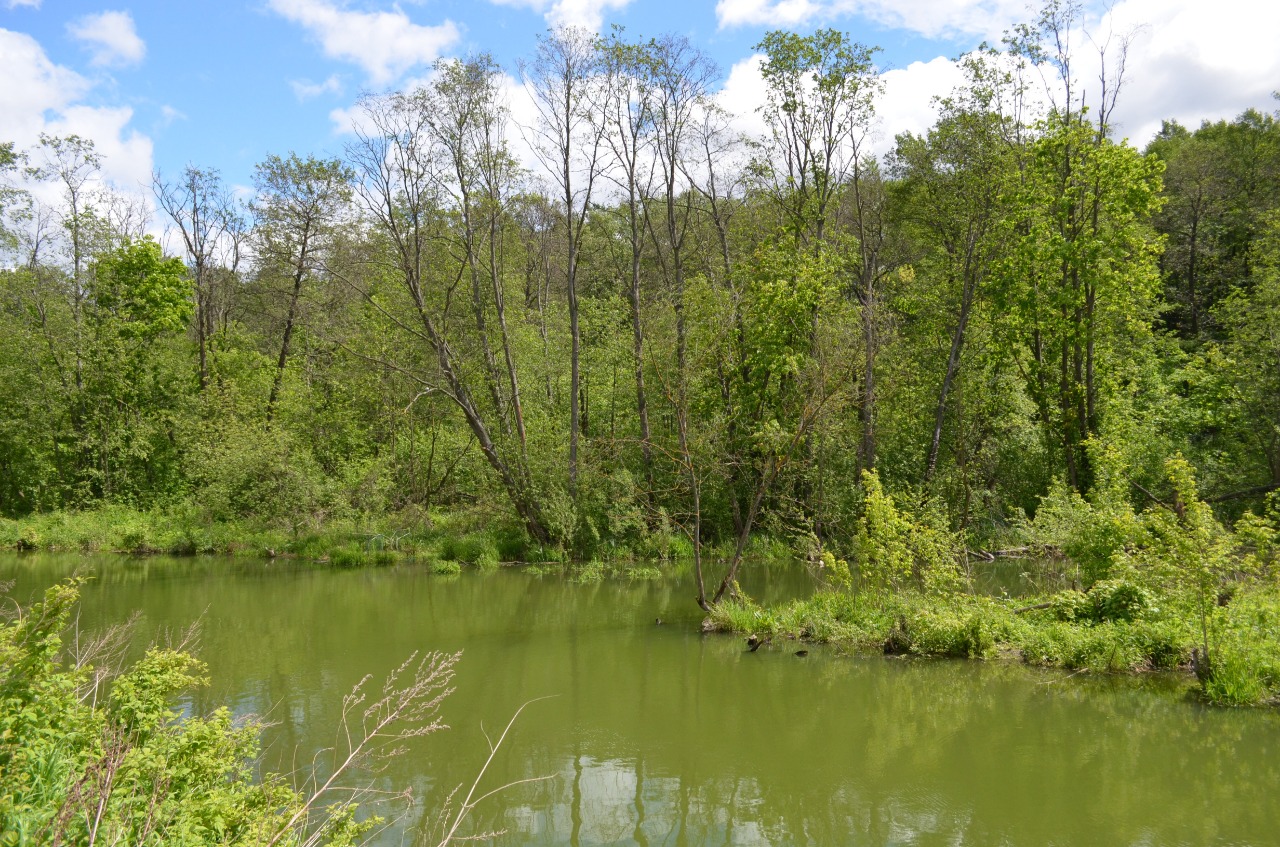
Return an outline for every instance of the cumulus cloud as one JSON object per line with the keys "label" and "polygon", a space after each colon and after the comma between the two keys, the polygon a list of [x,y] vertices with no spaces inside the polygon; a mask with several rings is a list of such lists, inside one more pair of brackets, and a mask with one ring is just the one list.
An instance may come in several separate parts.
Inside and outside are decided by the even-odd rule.
{"label": "cumulus cloud", "polygon": [[[1220,0],[1210,4],[1195,0],[1120,0],[1093,29],[1101,33],[1133,34],[1129,47],[1124,82],[1116,112],[1117,124],[1136,146],[1144,146],[1159,129],[1162,119],[1176,119],[1194,129],[1202,119],[1231,119],[1250,106],[1266,109],[1280,78],[1280,51],[1276,51],[1274,34],[1280,30],[1280,7],[1243,0]],[[1096,85],[1096,72],[1081,75],[1086,85]]]}
{"label": "cumulus cloud", "polygon": [[746,26],[795,27],[831,22],[844,16],[859,15],[888,27],[905,28],[927,37],[967,34],[994,37],[1013,24],[1027,18],[1029,14],[1027,0],[718,0],[716,7],[718,25],[722,28]]}
{"label": "cumulus cloud", "polygon": [[734,117],[733,126],[739,133],[754,137],[762,137],[767,128],[758,110],[767,100],[767,90],[761,71],[765,58],[763,54],[755,54],[734,64],[716,98],[719,105]]}
{"label": "cumulus cloud", "polygon": [[431,63],[460,38],[458,27],[449,19],[436,26],[417,25],[398,7],[392,11],[370,12],[351,11],[338,3],[325,0],[269,0],[268,7],[286,19],[304,28],[320,45],[326,56],[355,64],[363,69],[372,84],[381,86],[392,83],[414,66]]}
{"label": "cumulus cloud", "polygon": [[[939,57],[927,62],[913,62],[905,68],[886,71],[882,76],[885,88],[876,101],[876,117],[869,140],[873,154],[882,155],[892,150],[896,136],[904,131],[921,134],[927,131],[938,118],[934,98],[947,95],[963,82],[963,73],[955,61]],[[762,54],[755,54],[733,65],[723,86],[717,95],[718,104],[734,115],[734,127],[738,132],[755,137],[763,136],[767,128],[758,108],[766,103],[767,89],[760,70],[765,58]]]}
{"label": "cumulus cloud", "polygon": [[913,62],[905,68],[888,70],[883,74],[884,90],[877,104],[879,130],[873,146],[879,154],[891,151],[896,135],[907,132],[922,136],[936,122],[938,115],[935,99],[949,94],[965,81],[963,71],[954,61],[939,57],[927,62]]}
{"label": "cumulus cloud", "polygon": [[137,34],[135,24],[128,11],[106,11],[77,18],[67,24],[67,32],[73,38],[83,43],[92,52],[91,64],[95,66],[112,67],[121,67],[140,63],[146,55],[146,44]]}
{"label": "cumulus cloud", "polygon": [[40,44],[30,35],[0,29],[0,78],[7,83],[0,87],[0,113],[5,116],[5,139],[14,141],[18,149],[30,149],[37,144],[41,133],[57,136],[76,135],[92,140],[103,159],[103,177],[122,190],[141,193],[152,172],[153,148],[151,139],[132,128],[133,110],[128,107],[89,106],[83,102],[94,88],[94,83],[70,69],[52,62]]}
{"label": "cumulus cloud", "polygon": [[491,0],[494,4],[528,9],[544,16],[550,27],[575,26],[597,32],[602,28],[606,11],[620,11],[628,6],[632,0]]}
{"label": "cumulus cloud", "polygon": [[290,85],[299,101],[309,100],[327,93],[342,94],[342,85],[337,75],[331,75],[324,81],[320,83],[315,83],[308,80],[291,80]]}

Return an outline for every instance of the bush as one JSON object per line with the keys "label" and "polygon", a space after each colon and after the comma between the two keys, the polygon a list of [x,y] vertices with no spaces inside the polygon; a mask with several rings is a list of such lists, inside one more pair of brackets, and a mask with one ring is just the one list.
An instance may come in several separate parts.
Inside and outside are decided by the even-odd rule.
{"label": "bush", "polygon": [[333,514],[335,505],[326,488],[325,477],[310,450],[292,439],[282,429],[268,429],[247,425],[236,425],[220,436],[196,443],[190,453],[188,472],[192,480],[197,502],[217,520],[252,518],[267,523],[287,526],[294,530],[313,523],[323,514]]}
{"label": "bush", "polygon": [[573,568],[570,578],[570,581],[577,583],[590,583],[602,581],[606,575],[604,563],[596,559]]}
{"label": "bush", "polygon": [[341,802],[322,816],[311,815],[307,801],[278,774],[254,772],[259,753],[260,724],[235,720],[224,707],[205,717],[185,717],[171,705],[176,694],[206,683],[204,664],[177,650],[154,648],[108,685],[87,667],[63,664],[60,637],[73,615],[80,583],[71,581],[47,590],[42,601],[0,625],[0,842],[9,845],[113,843],[137,845],[174,845],[220,843],[264,843],[278,833],[290,844],[313,829],[332,844],[350,845],[379,823],[377,817],[356,824],[353,805]]}
{"label": "bush", "polygon": [[1096,496],[1095,502],[1087,501],[1060,479],[1040,501],[1034,519],[1023,526],[1024,533],[1034,545],[1061,550],[1063,554],[1080,567],[1083,580],[1087,586],[1110,575],[1114,559],[1138,533],[1138,521],[1130,505],[1121,492],[1112,488],[1103,488]]}
{"label": "bush", "polygon": [[1026,628],[1022,633],[1019,646],[1024,659],[1028,664],[1105,672],[1140,670],[1149,665],[1149,661],[1133,628],[1125,624],[1104,623],[1092,627],[1062,622],[1054,622],[1043,626]]}
{"label": "bush", "polygon": [[992,654],[997,644],[997,636],[1002,628],[993,609],[955,607],[925,608],[905,618],[910,651],[919,654],[971,658],[983,658]]}
{"label": "bush", "polygon": [[441,541],[440,556],[445,561],[455,561],[487,567],[496,566],[500,561],[497,546],[489,535],[481,533],[473,533],[464,535],[448,535]]}
{"label": "bush", "polygon": [[943,527],[941,515],[928,515],[922,520],[900,509],[883,488],[876,471],[863,471],[865,494],[862,519],[858,523],[856,560],[860,577],[867,586],[882,590],[897,590],[912,586],[933,593],[943,593],[955,590],[965,582],[958,563],[963,547],[958,538]]}

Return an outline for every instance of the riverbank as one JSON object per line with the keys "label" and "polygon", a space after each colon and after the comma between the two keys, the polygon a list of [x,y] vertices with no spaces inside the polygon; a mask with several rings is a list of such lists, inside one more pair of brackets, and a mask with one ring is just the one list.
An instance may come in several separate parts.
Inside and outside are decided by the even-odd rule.
{"label": "riverbank", "polygon": [[[506,563],[535,563],[541,566],[577,564],[588,575],[619,567],[661,562],[691,562],[693,549],[686,536],[677,532],[650,532],[637,548],[604,547],[591,557],[577,562],[563,547],[535,544],[521,528],[481,508],[453,511],[410,509],[387,515],[339,519],[290,527],[253,522],[212,520],[192,508],[140,510],[118,505],[103,505],[89,510],[44,512],[17,519],[0,519],[0,550],[188,556],[201,555],[231,555],[264,558],[296,558],[347,567],[388,565],[403,560],[425,562],[451,573],[464,564],[484,568]],[[754,560],[787,561],[794,555],[788,544],[763,536],[752,537],[746,552]],[[732,539],[717,545],[704,545],[703,556],[710,561],[729,559],[733,551]]]}
{"label": "riverbank", "polygon": [[0,549],[24,551],[190,555],[231,555],[267,558],[295,558],[330,562],[343,568],[390,564],[402,558],[455,562],[485,566],[505,561],[541,561],[560,557],[557,551],[535,547],[521,532],[508,529],[479,512],[430,512],[412,509],[385,516],[338,520],[287,527],[249,521],[220,521],[208,519],[197,510],[180,508],[144,511],[116,505],[105,505],[89,510],[48,512],[11,520],[0,519]]}

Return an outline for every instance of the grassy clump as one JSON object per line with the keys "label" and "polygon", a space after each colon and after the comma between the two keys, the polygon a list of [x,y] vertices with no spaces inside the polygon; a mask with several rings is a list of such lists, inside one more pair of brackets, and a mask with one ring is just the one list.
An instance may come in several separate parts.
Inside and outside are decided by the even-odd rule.
{"label": "grassy clump", "polygon": [[1271,587],[1265,590],[1242,592],[1233,597],[1225,608],[1220,609],[1220,634],[1213,660],[1212,672],[1202,682],[1206,698],[1212,702],[1228,705],[1245,705],[1280,698],[1280,589]]}
{"label": "grassy clump", "polygon": [[351,569],[365,567],[372,563],[372,556],[361,548],[354,545],[347,545],[330,551],[330,563],[336,568]]}
{"label": "grassy clump", "polygon": [[714,628],[746,634],[768,634],[811,641],[840,643],[860,651],[948,657],[989,658],[1004,653],[1034,665],[1103,671],[1124,671],[1177,668],[1188,660],[1193,635],[1188,628],[1162,617],[1112,621],[1062,620],[1062,608],[1073,609],[1080,603],[1073,595],[1045,602],[1047,607],[1035,614],[1019,614],[1011,601],[965,595],[933,595],[912,591],[894,593],[827,591],[768,610],[744,602],[723,603],[712,611],[709,621]]}

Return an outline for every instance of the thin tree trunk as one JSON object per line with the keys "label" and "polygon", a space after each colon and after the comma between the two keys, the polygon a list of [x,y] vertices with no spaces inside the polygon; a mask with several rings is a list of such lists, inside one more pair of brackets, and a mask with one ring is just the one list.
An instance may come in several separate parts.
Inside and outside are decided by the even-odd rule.
{"label": "thin tree trunk", "polygon": [[935,413],[935,421],[926,463],[924,482],[929,484],[935,473],[950,390],[957,372],[976,285],[971,276],[967,275],[962,297],[960,312],[954,331],[946,369]]}
{"label": "thin tree trunk", "polygon": [[269,394],[264,421],[269,425],[272,421],[275,407],[281,389],[287,363],[301,289],[305,271],[310,231],[304,229],[298,260],[295,269],[293,284],[276,371]]}

